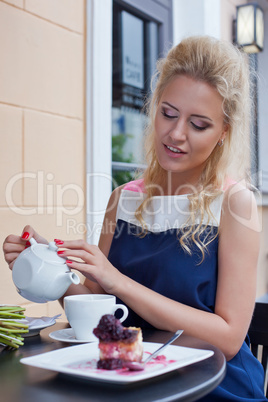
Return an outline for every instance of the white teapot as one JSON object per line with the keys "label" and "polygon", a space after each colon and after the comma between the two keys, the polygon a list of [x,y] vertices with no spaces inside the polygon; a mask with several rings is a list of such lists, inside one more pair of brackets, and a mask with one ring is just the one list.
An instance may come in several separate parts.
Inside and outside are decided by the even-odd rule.
{"label": "white teapot", "polygon": [[66,264],[65,259],[59,256],[56,252],[58,248],[54,242],[50,242],[48,245],[37,243],[32,237],[30,240],[31,246],[21,252],[15,261],[12,272],[13,281],[17,288],[18,293],[23,297],[33,302],[40,303],[56,300],[62,296],[67,290],[71,283],[79,284],[80,280],[77,274],[72,272]]}

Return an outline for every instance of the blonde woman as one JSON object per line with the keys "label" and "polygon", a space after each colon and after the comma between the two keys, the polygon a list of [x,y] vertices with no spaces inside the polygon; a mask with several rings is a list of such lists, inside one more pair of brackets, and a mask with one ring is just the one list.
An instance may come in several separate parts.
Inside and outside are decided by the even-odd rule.
{"label": "blonde woman", "polygon": [[[249,160],[248,148],[250,107],[249,74],[246,56],[230,44],[208,37],[192,37],[184,40],[170,51],[165,59],[158,62],[158,74],[153,96],[149,104],[150,123],[147,128],[147,147],[148,167],[142,178],[120,187],[113,192],[107,208],[99,247],[87,244],[83,241],[56,240],[65,250],[59,250],[60,255],[67,257],[70,268],[80,271],[86,277],[84,285],[69,288],[67,294],[92,292],[113,294],[131,310],[125,325],[134,325],[172,331],[182,328],[186,334],[200,338],[220,348],[225,355],[228,362],[227,374],[221,385],[203,400],[208,401],[264,401],[262,365],[252,356],[247,343],[247,333],[254,307],[256,288],[256,276],[259,242],[259,229],[255,199],[245,180],[245,166]],[[17,255],[31,236],[43,241],[31,227],[27,225],[21,237],[10,235],[4,243],[5,257],[11,268]],[[80,257],[84,262],[76,262],[75,257]],[[240,173],[237,167],[245,162]]]}

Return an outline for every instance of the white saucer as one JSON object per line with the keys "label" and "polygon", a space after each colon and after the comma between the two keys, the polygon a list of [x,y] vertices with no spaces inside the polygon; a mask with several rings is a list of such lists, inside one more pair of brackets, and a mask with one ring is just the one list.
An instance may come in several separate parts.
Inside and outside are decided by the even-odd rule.
{"label": "white saucer", "polygon": [[56,319],[52,319],[48,322],[39,322],[41,323],[36,325],[35,326],[34,321],[39,318],[35,317],[27,317],[24,319],[20,321],[22,321],[29,325],[29,329],[28,333],[25,333],[21,335],[24,337],[28,337],[35,336],[39,334],[41,330],[54,325],[56,323]]}
{"label": "white saucer", "polygon": [[[28,325],[28,331],[27,333],[23,333],[20,335],[24,337],[29,337],[38,335],[42,329],[52,326],[56,323],[56,319],[60,317],[61,315],[62,314],[58,314],[53,317],[48,317],[44,316],[40,317],[31,317],[25,316],[25,318],[17,319],[6,319],[6,321],[16,321]],[[18,307],[13,305],[8,304],[0,304],[1,307],[2,306]]]}
{"label": "white saucer", "polygon": [[[56,340],[69,343],[88,343],[95,342],[95,341],[83,340],[79,340],[75,338],[74,330],[71,328],[65,328],[67,329],[58,330],[50,333],[49,336],[51,338],[55,340]],[[96,337],[96,343],[98,341]]]}

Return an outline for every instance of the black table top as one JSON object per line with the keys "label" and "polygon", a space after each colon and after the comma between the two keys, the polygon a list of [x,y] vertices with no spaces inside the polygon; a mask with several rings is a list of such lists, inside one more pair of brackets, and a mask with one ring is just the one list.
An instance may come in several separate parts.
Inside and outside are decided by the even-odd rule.
{"label": "black table top", "polygon": [[[125,385],[119,385],[83,380],[51,371],[21,364],[19,359],[70,346],[69,344],[53,340],[49,336],[50,332],[67,327],[65,323],[58,323],[54,326],[44,329],[39,335],[31,337],[25,339],[25,344],[15,351],[5,351],[0,353],[0,390],[1,400],[8,402],[69,402],[96,401],[100,402],[113,401],[135,402],[140,401],[195,401],[210,392],[221,382],[225,375],[226,365],[225,358],[221,351],[209,344],[196,338],[189,337],[184,334],[172,344],[183,346],[213,350],[215,355],[205,360],[149,380]],[[170,338],[171,333],[165,331],[151,330],[143,332],[144,341],[149,342],[165,343]]]}

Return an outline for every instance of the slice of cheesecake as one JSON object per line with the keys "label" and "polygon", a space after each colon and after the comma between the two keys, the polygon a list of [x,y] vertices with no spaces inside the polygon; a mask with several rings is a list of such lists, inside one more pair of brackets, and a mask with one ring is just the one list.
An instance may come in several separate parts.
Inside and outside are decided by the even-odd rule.
{"label": "slice of cheesecake", "polygon": [[120,321],[113,315],[107,314],[102,317],[98,325],[93,332],[99,340],[99,355],[98,368],[111,370],[121,368],[124,366],[124,362],[135,361],[141,361],[143,353],[142,332],[140,328],[132,327],[123,327]]}

